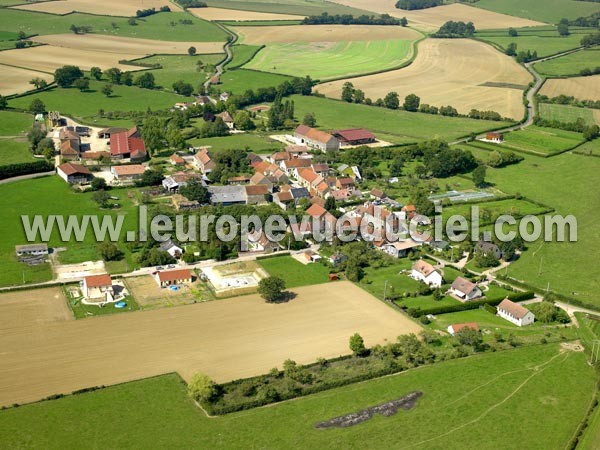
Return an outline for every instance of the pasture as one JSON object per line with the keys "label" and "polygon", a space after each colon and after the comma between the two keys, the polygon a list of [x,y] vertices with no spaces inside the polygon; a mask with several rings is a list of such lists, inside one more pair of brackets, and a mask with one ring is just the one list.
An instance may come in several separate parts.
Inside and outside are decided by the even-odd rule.
{"label": "pasture", "polygon": [[57,0],[51,1],[39,2],[24,4],[14,7],[17,9],[63,15],[73,12],[77,12],[113,16],[135,16],[137,10],[152,8],[158,9],[163,6],[168,5],[172,11],[179,11],[181,10],[177,4],[160,0],[131,0],[127,1],[117,0],[104,0],[100,3],[93,0]]}
{"label": "pasture", "polygon": [[465,118],[457,118],[387,109],[364,105],[354,104],[317,97],[296,95],[291,98],[294,100],[296,117],[302,117],[309,112],[315,113],[318,127],[327,130],[341,129],[355,127],[366,127],[379,138],[395,144],[412,143],[422,140],[433,139],[442,139],[450,141],[468,135],[472,132],[480,132],[505,125],[507,122],[482,121]]}
{"label": "pasture", "polygon": [[[598,6],[592,2],[567,0],[544,0],[543,7],[540,7],[539,0],[480,0],[473,5],[476,7],[502,14],[555,24],[558,24],[562,18],[574,19],[581,17],[589,16],[599,10]],[[509,24],[503,24],[504,27],[509,27]]]}
{"label": "pasture", "polygon": [[17,141],[10,139],[0,138],[0,165],[5,165],[26,162],[30,162],[35,160],[29,148],[29,144],[25,141]]}
{"label": "pasture", "polygon": [[240,43],[251,45],[317,42],[375,41],[382,40],[416,40],[422,35],[412,29],[403,27],[358,25],[294,25],[290,26],[274,26],[270,27],[258,26],[247,26],[233,29],[240,37]]}
{"label": "pasture", "polygon": [[254,11],[246,11],[234,9],[229,9],[209,7],[203,8],[190,8],[189,11],[194,15],[205,20],[212,21],[231,21],[235,22],[240,21],[266,21],[289,20],[301,20],[305,17],[301,15],[267,13]]}
{"label": "pasture", "polygon": [[355,88],[364,90],[366,97],[373,99],[384,98],[387,93],[395,90],[403,100],[406,95],[413,93],[419,96],[422,103],[438,106],[452,105],[461,113],[466,114],[472,109],[496,111],[504,117],[515,119],[521,119],[524,113],[522,98],[522,90],[514,86],[526,86],[531,80],[531,75],[511,58],[502,54],[489,45],[477,41],[462,39],[428,39],[419,43],[418,54],[414,62],[408,67],[394,71],[320,84],[315,89],[328,97],[339,98],[345,81],[351,81]]}
{"label": "pasture", "polygon": [[600,100],[600,75],[593,75],[595,76],[570,78],[564,79],[548,79],[540,91],[540,94],[550,97],[555,97],[561,95],[572,96],[581,100]]}
{"label": "pasture", "polygon": [[567,105],[540,103],[538,106],[540,117],[547,120],[554,120],[565,123],[574,123],[579,119],[583,119],[587,125],[600,124],[600,110],[579,107]]}
{"label": "pasture", "polygon": [[600,62],[600,49],[591,48],[579,51],[557,58],[535,64],[535,69],[541,74],[551,77],[574,76],[579,75],[581,70],[586,68],[592,70],[599,66]]}
{"label": "pasture", "polygon": [[574,147],[583,141],[581,133],[572,132],[553,128],[547,128],[531,126],[523,130],[518,130],[505,134],[504,138],[504,142],[501,147],[508,148],[512,150],[531,153],[541,155],[551,155]]}
{"label": "pasture", "polygon": [[33,120],[33,115],[9,111],[0,111],[0,136],[22,136],[26,134],[32,126]]}
{"label": "pasture", "polygon": [[0,95],[6,96],[31,90],[34,87],[28,82],[34,78],[42,78],[48,83],[53,81],[53,77],[51,74],[38,72],[31,70],[15,67],[0,64],[0,73],[2,77],[2,83],[0,86]]}
{"label": "pasture", "polygon": [[238,69],[225,71],[220,78],[220,82],[217,86],[219,90],[237,94],[242,94],[249,89],[255,90],[259,88],[275,87],[290,79],[290,77],[285,75],[262,72],[251,70]]}
{"label": "pasture", "polygon": [[596,140],[588,142],[577,148],[576,153],[579,153],[585,155],[595,155],[600,156],[600,142],[597,138]]}
{"label": "pasture", "polygon": [[437,31],[446,21],[472,21],[477,29],[497,29],[500,23],[502,27],[531,27],[544,24],[536,20],[530,20],[506,15],[480,9],[460,3],[454,3],[427,9],[407,11],[395,8],[396,0],[337,0],[337,2],[349,6],[365,9],[382,14],[388,14],[394,17],[407,17],[410,26],[426,31]]}
{"label": "pasture", "polygon": [[[266,258],[258,260],[259,264],[272,276],[276,276],[281,278],[285,281],[287,289],[303,286],[319,284],[328,282],[329,271],[327,267],[319,263],[303,264],[290,256],[277,256],[270,258]],[[329,288],[335,290],[335,283]]]}
{"label": "pasture", "polygon": [[[72,448],[83,442],[93,442],[105,448],[166,447],[197,447],[217,449],[246,449],[250,446],[267,449],[361,448],[378,449],[403,448],[435,449],[442,448],[451,450],[469,448],[475,441],[480,449],[518,448],[522,446],[522,433],[506,433],[504,429],[527,429],[528,438],[539,448],[558,450],[565,447],[588,407],[595,383],[594,371],[585,362],[585,354],[567,351],[560,354],[558,344],[528,347],[449,361],[366,382],[348,386],[267,407],[232,414],[213,419],[207,418],[187,396],[185,386],[177,375],[171,374],[107,388],[92,392],[0,411],[0,426],[9,432],[0,435],[0,444],[7,448]],[[395,399],[417,390],[424,392],[415,408],[389,417],[376,416],[359,426],[341,429],[315,429],[315,423]],[[46,417],[53,417],[63,426],[59,427]],[[502,417],[503,426],[498,426],[498,417]],[[165,429],[178,431],[165,434]]]}
{"label": "pasture", "polygon": [[[191,56],[187,55],[156,55],[135,61],[147,64],[160,64],[163,68],[149,70],[154,75],[157,85],[166,89],[171,90],[174,83],[180,80],[189,83],[196,89],[208,76],[214,74],[205,65],[214,65],[224,59],[224,54],[215,54]],[[203,68],[198,71],[198,63],[204,64]]]}
{"label": "pasture", "polygon": [[55,393],[67,393],[86,387],[114,384],[175,371],[187,379],[201,370],[220,382],[262,374],[290,357],[303,365],[321,357],[329,358],[349,353],[348,338],[356,332],[361,333],[367,345],[371,346],[404,333],[419,333],[420,327],[404,316],[399,314],[349,282],[338,282],[334,284],[302,287],[294,289],[296,297],[285,304],[268,304],[257,294],[206,303],[99,317],[87,320],[35,325],[24,323],[14,308],[3,309],[0,295],[0,316],[13,325],[0,330],[0,340],[4,352],[0,365],[0,405],[35,401]]}
{"label": "pasture", "polygon": [[453,215],[458,215],[470,219],[474,210],[473,208],[477,207],[479,211],[479,222],[482,226],[493,222],[498,217],[502,215],[510,215],[514,217],[521,217],[525,215],[536,215],[544,213],[548,209],[525,200],[519,199],[505,199],[474,204],[462,203],[443,207],[442,219],[444,222]]}
{"label": "pasture", "polygon": [[[259,52],[252,60],[244,65],[245,68],[290,75],[308,75],[312,78],[322,80],[362,74],[380,70],[397,68],[411,58],[413,53],[411,41],[402,40],[382,41],[320,42],[281,44],[270,44]],[[295,55],[294,59],[289,57]]]}
{"label": "pasture", "polygon": [[233,56],[231,60],[227,65],[228,69],[237,68],[243,65],[249,61],[253,58],[257,51],[261,49],[261,46],[253,45],[245,45],[236,45],[232,47]]}
{"label": "pasture", "polygon": [[282,150],[284,146],[281,142],[270,139],[268,135],[264,135],[252,133],[243,133],[223,137],[203,138],[195,138],[188,141],[191,146],[210,146],[211,150],[216,152],[225,150],[249,148],[256,153],[272,153],[275,151]]}

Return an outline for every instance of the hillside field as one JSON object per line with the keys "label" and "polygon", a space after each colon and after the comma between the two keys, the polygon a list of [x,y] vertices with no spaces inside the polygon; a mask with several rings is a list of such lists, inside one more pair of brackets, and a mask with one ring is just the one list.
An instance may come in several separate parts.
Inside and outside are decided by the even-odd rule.
{"label": "hillside field", "polygon": [[575,19],[579,17],[586,17],[596,12],[600,12],[600,7],[593,2],[566,0],[544,0],[542,8],[538,0],[478,0],[473,6],[508,15],[557,24],[562,18]]}
{"label": "hillside field", "polygon": [[539,73],[550,77],[571,76],[575,76],[579,75],[581,70],[586,68],[592,70],[600,65],[600,49],[593,48],[576,52],[557,58],[535,64],[535,68]]}
{"label": "hillside field", "polygon": [[226,91],[231,93],[242,94],[249,89],[255,90],[261,88],[275,87],[290,79],[290,77],[285,75],[262,72],[252,70],[238,69],[226,71],[220,78],[220,83],[216,87],[222,92]]}
{"label": "hillside field", "polygon": [[540,91],[540,94],[550,97],[555,97],[561,95],[571,96],[581,100],[600,100],[600,75],[593,75],[595,76],[569,78],[563,79],[548,79]]}
{"label": "hillside field", "polygon": [[547,128],[531,126],[523,130],[518,130],[505,134],[504,138],[504,142],[500,147],[509,148],[512,150],[524,152],[530,152],[541,155],[550,155],[573,147],[582,142],[583,138],[581,133],[572,132],[553,128]]}
{"label": "hillside field", "polygon": [[196,89],[211,74],[205,68],[199,71],[197,64],[199,62],[210,65],[215,65],[224,59],[224,54],[214,54],[206,55],[204,54],[192,56],[187,55],[157,55],[137,60],[136,62],[148,64],[161,64],[162,68],[149,70],[154,75],[157,85],[172,91],[172,84],[180,80],[191,84]]}
{"label": "hillside field", "polygon": [[600,110],[558,104],[540,103],[538,106],[540,117],[547,120],[555,120],[560,122],[569,123],[575,122],[580,118],[584,120],[586,124],[591,125],[596,124],[600,124]]}
{"label": "hillside field", "polygon": [[[90,440],[105,448],[127,448],[175,446],[221,449],[245,449],[249,447],[269,449],[360,448],[380,449],[401,448],[464,450],[477,440],[480,449],[517,448],[522,447],[522,434],[508,433],[496,425],[500,416],[505,427],[520,429],[526,426],[528,439],[541,449],[556,450],[564,448],[589,405],[595,382],[593,370],[586,365],[584,353],[559,353],[556,345],[529,347],[449,361],[267,407],[208,419],[186,395],[185,386],[177,375],[171,374],[106,388],[97,391],[0,411],[0,426],[9,432],[0,434],[0,445],[7,448],[68,448]],[[388,417],[376,416],[361,425],[343,429],[317,429],[313,426],[318,422],[393,400],[414,391],[424,392],[414,409]],[[55,421],[44,420],[52,416],[61,426],[57,427]]]}

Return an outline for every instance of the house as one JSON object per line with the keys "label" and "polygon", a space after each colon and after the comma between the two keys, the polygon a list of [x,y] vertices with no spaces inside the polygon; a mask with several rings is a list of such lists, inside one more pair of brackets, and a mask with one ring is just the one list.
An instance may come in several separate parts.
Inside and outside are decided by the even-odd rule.
{"label": "house", "polygon": [[421,281],[433,288],[440,288],[443,282],[442,276],[439,271],[435,269],[432,265],[423,260],[418,260],[412,267],[411,277],[417,281]]}
{"label": "house", "polygon": [[309,249],[305,251],[302,255],[302,256],[306,261],[308,263],[313,263],[318,261],[322,259],[322,257],[317,253]]}
{"label": "house", "polygon": [[303,125],[299,125],[296,129],[294,135],[301,143],[306,145],[309,147],[317,149],[323,152],[338,151],[340,143],[337,138],[328,133]]}
{"label": "house", "polygon": [[352,197],[352,193],[347,189],[342,189],[340,190],[335,190],[330,192],[331,197],[332,197],[337,201],[341,201],[341,202],[345,201],[351,197]]}
{"label": "house", "polygon": [[246,194],[246,204],[258,204],[266,202],[267,198],[271,191],[270,192],[269,186],[262,184],[257,185],[249,185],[245,186]]}
{"label": "house", "polygon": [[277,204],[281,208],[284,210],[293,205],[294,205],[294,199],[291,191],[286,191],[284,192],[278,192],[273,195],[273,203]]}
{"label": "house", "polygon": [[129,159],[133,161],[142,161],[146,159],[147,153],[144,141],[141,136],[141,132],[137,126],[136,126],[127,131],[114,133],[110,134],[110,141],[109,141],[111,157],[117,159]]}
{"label": "house", "polygon": [[318,163],[316,164],[312,164],[311,167],[313,171],[320,175],[324,177],[328,175],[330,169],[327,163]]}
{"label": "house", "polygon": [[355,188],[355,184],[354,179],[353,179],[349,177],[342,177],[337,179],[336,184],[336,188],[339,189],[345,189],[352,190]]}
{"label": "house", "polygon": [[60,153],[62,161],[74,160],[78,159],[80,155],[80,144],[76,141],[70,140],[66,140],[61,143],[60,148]]}
{"label": "house", "polygon": [[285,147],[285,152],[289,155],[289,159],[298,158],[308,159],[312,158],[309,148],[305,145],[289,145]]}
{"label": "house", "polygon": [[111,276],[108,274],[103,274],[99,275],[84,276],[82,289],[84,297],[88,299],[100,299],[108,301],[112,301],[114,293]]}
{"label": "house", "polygon": [[387,198],[387,196],[382,190],[375,188],[373,188],[370,192],[370,197],[373,199],[378,200],[382,200],[386,198]]}
{"label": "house", "polygon": [[383,244],[380,250],[382,250],[391,256],[398,258],[405,257],[407,256],[409,252],[421,246],[421,244],[410,239],[409,240]]}
{"label": "house", "polygon": [[199,174],[195,173],[185,172],[178,172],[164,178],[162,182],[163,188],[171,192],[176,192],[181,188],[187,186],[188,182],[193,179],[200,181],[203,186],[207,184],[201,179]]}
{"label": "house", "polygon": [[135,180],[140,179],[147,168],[146,166],[139,164],[133,164],[131,165],[120,165],[111,167],[111,172],[115,177],[115,179],[124,182],[132,182]]}
{"label": "house", "polygon": [[223,112],[217,115],[217,117],[220,117],[229,129],[233,129],[234,127],[234,121],[231,115],[228,111],[223,111]]}
{"label": "house", "polygon": [[169,240],[164,241],[159,245],[158,250],[160,251],[167,252],[170,256],[174,258],[179,259],[183,253],[183,249],[175,243],[172,239],[167,239]]}
{"label": "house", "polygon": [[197,209],[201,206],[199,202],[195,200],[190,200],[184,196],[179,194],[174,194],[171,198],[171,202],[176,211],[191,211]]}
{"label": "house", "polygon": [[213,160],[208,148],[204,147],[195,154],[193,161],[195,167],[203,173],[206,174],[210,173],[211,171],[215,169],[216,165],[215,161]]}
{"label": "house", "polygon": [[16,245],[15,250],[17,257],[38,256],[48,255],[48,246],[44,242],[40,244],[36,244]]}
{"label": "house", "polygon": [[245,186],[237,186],[211,186],[207,188],[211,195],[211,204],[221,204],[224,206],[228,206],[238,204],[246,204],[247,199],[246,194]]}
{"label": "house", "polygon": [[435,251],[438,252],[442,252],[449,248],[450,244],[446,241],[442,240],[432,240],[426,243]]}
{"label": "house", "polygon": [[56,170],[58,175],[68,183],[71,184],[85,184],[90,182],[94,177],[91,171],[86,167],[80,164],[73,163],[67,162],[69,163],[64,163],[58,166]]}
{"label": "house", "polygon": [[195,102],[197,105],[204,106],[212,103],[211,99],[207,96],[199,96],[195,98]]}
{"label": "house", "polygon": [[344,254],[338,251],[338,252],[333,253],[329,258],[329,262],[335,266],[337,266],[347,261],[348,257]]}
{"label": "house", "polygon": [[354,129],[338,130],[333,133],[334,137],[339,141],[342,146],[352,146],[369,144],[377,142],[375,136],[369,131],[365,129],[361,128],[352,128]]}
{"label": "house", "polygon": [[497,315],[509,321],[518,326],[526,326],[532,324],[535,319],[535,315],[528,309],[506,298],[497,307]]}
{"label": "house", "polygon": [[458,332],[463,329],[467,328],[472,330],[479,331],[478,323],[474,322],[468,322],[470,323],[457,324],[453,324],[449,326],[448,326],[447,330],[450,335],[453,336]]}
{"label": "house", "polygon": [[175,166],[185,166],[186,163],[184,159],[180,156],[176,154],[172,154],[169,160],[170,163]]}
{"label": "house", "polygon": [[289,160],[290,156],[287,152],[283,151],[279,151],[274,153],[268,157],[268,160],[273,163],[278,165],[283,161]]}
{"label": "house", "polygon": [[306,211],[306,214],[312,218],[311,224],[316,223],[320,230],[323,231],[329,230],[331,231],[335,230],[336,223],[337,219],[323,207],[317,203],[313,203]]}
{"label": "house", "polygon": [[265,186],[270,193],[273,189],[273,182],[266,176],[261,173],[257,172],[250,179],[250,184],[253,185],[261,186]]}
{"label": "house", "polygon": [[299,171],[303,169],[309,168],[311,167],[311,163],[310,159],[305,159],[300,158],[296,159],[285,160],[280,162],[280,166],[283,171],[289,176],[294,178],[298,178]]}
{"label": "house", "polygon": [[227,179],[227,183],[230,185],[240,185],[249,183],[251,179],[251,177],[243,175],[244,176],[241,176],[231,177]]}
{"label": "house", "polygon": [[225,102],[230,98],[230,94],[226,92],[220,93],[219,100]]}
{"label": "house", "polygon": [[452,284],[448,292],[459,300],[465,302],[470,301],[483,296],[481,289],[475,284],[465,278],[461,277],[457,277],[455,281]]}
{"label": "house", "polygon": [[263,231],[254,230],[256,231],[248,234],[246,245],[246,249],[242,249],[242,251],[257,252],[265,252],[269,253],[278,251],[280,247],[279,243],[271,241]]}
{"label": "house", "polygon": [[502,259],[502,253],[499,247],[495,244],[491,242],[480,240],[475,246],[475,252],[483,254],[485,256],[493,255],[497,259]]}
{"label": "house", "polygon": [[161,288],[167,287],[172,285],[185,284],[189,284],[193,282],[193,277],[192,272],[188,269],[177,269],[179,270],[159,271],[154,275],[156,281]]}
{"label": "house", "polygon": [[497,143],[501,143],[504,141],[504,137],[502,133],[495,132],[491,132],[486,134],[486,136],[485,140],[490,142]]}

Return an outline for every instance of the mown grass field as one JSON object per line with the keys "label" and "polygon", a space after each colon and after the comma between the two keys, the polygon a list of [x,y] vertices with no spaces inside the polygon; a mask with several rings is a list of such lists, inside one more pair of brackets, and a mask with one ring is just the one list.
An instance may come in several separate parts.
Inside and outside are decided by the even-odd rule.
{"label": "mown grass field", "polygon": [[26,162],[34,161],[35,159],[29,148],[29,145],[26,141],[20,142],[10,139],[0,138],[0,166],[5,165]]}
{"label": "mown grass field", "polygon": [[318,263],[302,264],[290,256],[279,256],[277,257],[267,258],[258,260],[259,264],[272,276],[276,276],[281,278],[285,281],[287,289],[303,286],[318,284],[328,282],[329,270],[323,265]]}
{"label": "mown grass field", "polygon": [[416,141],[436,138],[450,140],[468,135],[472,132],[481,132],[491,129],[496,129],[508,124],[508,122],[481,121],[465,118],[455,118],[380,108],[372,106],[360,105],[318,97],[297,95],[290,98],[295,101],[295,113],[297,117],[303,117],[305,113],[312,112],[316,115],[318,127],[326,130],[362,127],[369,129],[380,139],[396,144],[418,142]]}
{"label": "mown grass field", "polygon": [[33,116],[29,114],[9,111],[0,111],[0,136],[17,136],[24,135],[31,127],[33,123]]}
{"label": "mown grass field", "polygon": [[588,16],[595,12],[599,11],[598,5],[592,2],[565,0],[544,0],[542,8],[538,0],[481,0],[472,4],[473,6],[501,13],[549,23],[556,24],[563,18],[575,19],[579,17]]}
{"label": "mown grass field", "polygon": [[278,74],[274,74],[249,70],[238,69],[226,71],[220,78],[220,84],[216,87],[221,91],[226,91],[231,93],[242,94],[249,89],[255,90],[259,88],[276,87],[285,81],[290,79],[290,77]]}
{"label": "mown grass field", "polygon": [[262,46],[256,45],[246,45],[242,44],[240,45],[236,45],[232,47],[233,57],[231,61],[226,65],[230,69],[239,67],[245,64],[252,59],[254,55]]}
{"label": "mown grass field", "polygon": [[535,69],[541,74],[550,77],[573,76],[579,75],[582,69],[593,69],[600,66],[600,49],[594,48],[576,52],[557,58],[535,64]]}
{"label": "mown grass field", "polygon": [[270,153],[281,149],[285,146],[280,142],[271,140],[268,136],[264,135],[244,133],[242,134],[235,134],[223,137],[205,138],[197,138],[191,139],[187,142],[193,146],[210,146],[212,151],[217,151],[236,149],[243,149],[248,148],[254,152],[260,153],[265,152]]}
{"label": "mown grass field", "polygon": [[511,132],[504,135],[504,143],[501,147],[524,152],[531,152],[541,155],[551,155],[573,147],[584,141],[581,133],[577,133],[553,128],[547,128],[531,126],[526,129]]}
{"label": "mown grass field", "polygon": [[[480,449],[522,448],[523,433],[507,433],[505,429],[527,429],[528,448],[564,449],[587,409],[595,383],[594,371],[585,363],[585,354],[569,352],[559,354],[557,344],[529,347],[450,361],[367,382],[336,389],[274,406],[236,413],[213,419],[207,418],[186,395],[185,386],[177,375],[173,374],[115,386],[89,393],[13,408],[0,412],[0,424],[5,432],[0,435],[0,445],[5,448],[74,448],[88,441],[105,448],[174,447],[195,447],[219,449],[246,449],[250,447],[267,449],[362,448],[378,449],[401,448],[438,449],[464,449],[476,442]],[[395,399],[414,391],[424,392],[414,409],[388,417],[376,416],[361,425],[343,429],[315,429],[315,423]],[[498,417],[502,417],[503,427],[498,427]]]}
{"label": "mown grass field", "polygon": [[600,139],[599,141],[598,139],[593,141],[587,142],[581,146],[577,148],[576,153],[580,153],[586,155],[595,155],[600,156]]}
{"label": "mown grass field", "polygon": [[511,215],[515,217],[520,217],[526,215],[536,215],[544,212],[548,209],[525,200],[512,199],[493,201],[474,204],[456,204],[444,207],[442,215],[444,222],[453,215],[459,215],[470,220],[474,206],[479,209],[480,225],[489,224],[501,215]]}
{"label": "mown grass field", "polygon": [[243,66],[250,69],[299,76],[309,75],[314,79],[324,80],[367,73],[377,71],[396,68],[409,59],[411,47],[411,41],[405,40],[385,40],[381,41],[318,42],[270,44],[263,49],[248,63]]}
{"label": "mown grass field", "polygon": [[157,84],[163,88],[168,90],[172,90],[172,84],[180,80],[189,83],[196,89],[205,81],[208,76],[213,74],[203,69],[199,72],[197,64],[199,62],[210,65],[214,65],[220,62],[225,56],[221,54],[212,54],[208,55],[198,55],[194,56],[184,55],[157,55],[135,61],[148,64],[161,64],[163,68],[149,71],[154,75]]}
{"label": "mown grass field", "polygon": [[[222,29],[211,23],[197,18],[184,12],[178,12],[160,13],[140,19],[136,19],[137,25],[129,25],[127,18],[103,16],[75,13],[64,16],[10,9],[3,9],[0,18],[0,30],[16,32],[23,31],[28,34],[49,34],[68,33],[71,24],[92,26],[92,33],[171,41],[201,41],[212,42],[223,41],[227,40],[227,35]],[[182,24],[180,20],[191,20],[192,24],[188,25]],[[112,24],[116,24],[116,29]]]}
{"label": "mown grass field", "polygon": [[526,28],[518,30],[518,36],[514,37],[509,36],[507,30],[481,31],[477,32],[475,37],[495,44],[506,50],[511,43],[517,44],[517,51],[537,51],[539,57],[548,56],[579,47],[581,38],[590,33],[590,29],[578,29],[574,27],[570,28],[571,35],[562,38],[558,33],[555,27],[537,27],[535,28]]}
{"label": "mown grass field", "polygon": [[587,125],[600,124],[600,111],[588,108],[584,108],[567,105],[539,103],[538,108],[540,117],[547,120],[554,120],[566,123],[571,123],[575,122],[579,119],[583,119]]}
{"label": "mown grass field", "polygon": [[359,15],[364,14],[373,15],[363,10],[358,9],[323,0],[280,0],[276,1],[272,0],[254,0],[250,1],[238,0],[210,0],[206,2],[209,6],[229,9],[233,9],[271,13],[299,15],[319,15],[325,12],[332,14],[348,14]]}

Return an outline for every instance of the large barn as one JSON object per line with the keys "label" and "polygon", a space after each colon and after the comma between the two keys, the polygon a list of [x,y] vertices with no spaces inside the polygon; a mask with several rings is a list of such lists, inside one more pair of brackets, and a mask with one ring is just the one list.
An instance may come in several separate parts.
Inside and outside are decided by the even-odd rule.
{"label": "large barn", "polygon": [[367,130],[362,128],[352,128],[354,129],[339,130],[334,133],[335,138],[337,138],[342,145],[363,145],[377,142],[374,134]]}
{"label": "large barn", "polygon": [[338,151],[340,143],[337,138],[328,133],[303,125],[299,125],[295,131],[295,136],[301,143],[313,148],[321,150],[323,152]]}

